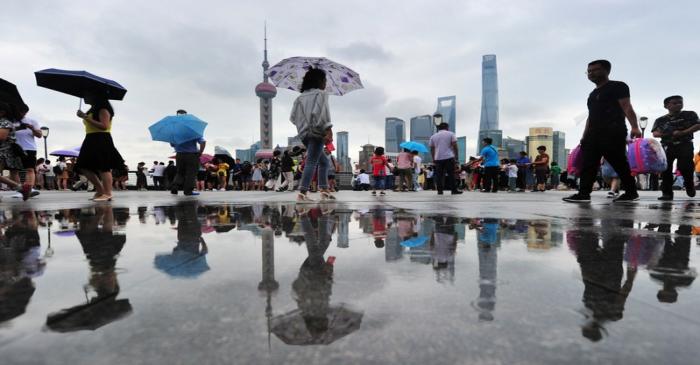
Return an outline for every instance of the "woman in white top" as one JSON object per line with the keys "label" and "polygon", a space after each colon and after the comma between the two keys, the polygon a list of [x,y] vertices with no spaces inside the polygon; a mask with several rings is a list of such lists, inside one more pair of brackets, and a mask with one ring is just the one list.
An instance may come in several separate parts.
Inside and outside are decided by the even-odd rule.
{"label": "woman in white top", "polygon": [[331,194],[328,188],[328,175],[329,161],[323,153],[324,145],[332,140],[332,125],[328,105],[328,95],[324,90],[326,86],[326,76],[325,71],[312,67],[304,76],[301,88],[301,95],[295,100],[291,114],[290,119],[297,128],[298,135],[306,147],[306,157],[300,187],[300,191],[297,197],[297,202],[307,202],[312,201],[307,195],[314,173],[318,166],[318,185],[322,200],[335,199]]}

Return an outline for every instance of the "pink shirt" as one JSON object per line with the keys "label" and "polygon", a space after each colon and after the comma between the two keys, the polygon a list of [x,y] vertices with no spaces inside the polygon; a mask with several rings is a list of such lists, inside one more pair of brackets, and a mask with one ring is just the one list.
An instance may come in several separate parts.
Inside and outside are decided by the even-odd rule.
{"label": "pink shirt", "polygon": [[407,152],[402,152],[398,154],[397,163],[397,168],[402,169],[407,169],[411,168],[411,163],[412,165],[413,158],[412,154],[411,154]]}

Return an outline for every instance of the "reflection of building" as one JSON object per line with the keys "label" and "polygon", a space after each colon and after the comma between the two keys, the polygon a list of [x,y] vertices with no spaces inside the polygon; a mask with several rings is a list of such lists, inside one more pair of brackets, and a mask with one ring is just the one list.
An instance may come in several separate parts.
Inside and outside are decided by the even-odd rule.
{"label": "reflection of building", "polygon": [[[410,123],[410,140],[416,142],[422,143],[428,148],[430,137],[434,134],[435,130],[431,115],[424,115],[411,118]],[[429,153],[427,154],[422,154],[423,163],[432,163],[432,158]]]}
{"label": "reflection of building", "polygon": [[400,260],[403,256],[403,246],[401,246],[401,239],[398,233],[398,227],[395,225],[393,225],[387,229],[387,235],[385,245],[385,262]]}
{"label": "reflection of building", "polygon": [[528,249],[535,249],[546,250],[552,248],[552,238],[551,231],[550,222],[543,220],[536,220],[530,222],[528,227],[527,236],[527,245]]}
{"label": "reflection of building", "polygon": [[340,172],[351,172],[352,168],[350,159],[349,154],[349,139],[347,131],[341,131],[336,133],[336,152],[337,160],[340,165]]}
{"label": "reflection of building", "polygon": [[506,153],[508,159],[517,159],[520,157],[519,154],[522,150],[523,151],[527,152],[527,147],[525,141],[516,139],[509,137],[502,140],[502,146]]}
{"label": "reflection of building", "polygon": [[462,164],[466,162],[467,158],[466,151],[466,137],[462,136],[457,138],[458,156],[458,162]]}
{"label": "reflection of building", "polygon": [[456,96],[446,96],[444,97],[438,97],[436,113],[442,114],[443,121],[449,125],[449,131],[456,132]]}
{"label": "reflection of building", "polygon": [[362,149],[359,153],[359,158],[358,160],[360,169],[364,169],[366,171],[371,175],[371,166],[369,162],[374,153],[375,146],[371,144],[362,145]]}
{"label": "reflection of building", "polygon": [[268,82],[268,78],[267,71],[269,67],[269,63],[267,59],[267,39],[265,34],[264,60],[262,64],[263,70],[263,82],[257,85],[255,89],[256,94],[260,99],[260,132],[261,148],[272,149],[272,99],[276,96],[277,92],[276,87],[272,84]]}
{"label": "reflection of building", "polygon": [[567,156],[568,156],[566,151],[565,144],[565,133],[560,131],[553,131],[553,146],[552,151],[550,154],[551,160],[557,162],[559,166],[566,166]]}
{"label": "reflection of building", "polygon": [[400,152],[400,148],[399,145],[405,141],[405,122],[401,119],[393,117],[389,117],[385,119],[385,152]]}
{"label": "reflection of building", "polygon": [[476,302],[476,307],[479,313],[478,316],[480,321],[492,321],[494,317],[493,313],[495,309],[496,302],[497,268],[497,245],[490,245],[478,244],[479,272],[479,296]]}
{"label": "reflection of building", "polygon": [[[494,141],[494,146],[501,147],[502,134],[499,129],[499,113],[497,67],[496,55],[484,55],[482,59],[482,96],[481,111],[479,131],[479,142],[486,137],[491,137]],[[498,134],[498,138],[494,137]],[[497,131],[500,133],[495,133]]]}
{"label": "reflection of building", "polygon": [[335,211],[338,218],[337,243],[337,247],[341,248],[345,248],[349,247],[349,225],[351,218],[351,213],[346,211]]}

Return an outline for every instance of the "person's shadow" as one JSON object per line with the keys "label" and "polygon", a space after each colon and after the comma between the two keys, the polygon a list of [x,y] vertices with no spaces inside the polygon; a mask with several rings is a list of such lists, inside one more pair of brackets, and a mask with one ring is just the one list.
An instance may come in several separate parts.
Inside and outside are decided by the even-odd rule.
{"label": "person's shadow", "polygon": [[49,314],[46,321],[46,325],[49,330],[60,332],[69,332],[81,330],[95,330],[100,327],[123,318],[132,312],[132,307],[128,299],[117,299],[120,289],[115,270],[117,259],[126,241],[126,235],[113,232],[114,220],[113,208],[97,205],[94,214],[81,213],[78,219],[78,228],[76,235],[83,249],[90,267],[90,274],[89,283],[85,285],[86,303]]}
{"label": "person's shadow", "polygon": [[601,340],[606,332],[605,327],[607,323],[622,320],[625,305],[636,275],[636,268],[629,265],[624,283],[623,261],[625,244],[630,239],[633,222],[629,220],[617,221],[602,219],[600,227],[595,227],[591,219],[583,219],[577,222],[578,227],[567,235],[568,243],[571,247],[575,247],[575,251],[580,268],[584,285],[583,302],[586,309],[586,321],[582,327],[582,335],[592,341],[596,342]]}
{"label": "person's shadow", "polygon": [[678,288],[687,288],[691,286],[697,275],[696,269],[689,267],[689,260],[691,241],[692,226],[688,225],[680,225],[677,231],[675,231],[675,239],[671,237],[671,228],[669,224],[660,224],[657,231],[661,233],[666,233],[663,253],[657,262],[648,267],[651,278],[661,284],[662,288],[658,291],[657,296],[658,301],[664,303],[675,303],[678,298]]}

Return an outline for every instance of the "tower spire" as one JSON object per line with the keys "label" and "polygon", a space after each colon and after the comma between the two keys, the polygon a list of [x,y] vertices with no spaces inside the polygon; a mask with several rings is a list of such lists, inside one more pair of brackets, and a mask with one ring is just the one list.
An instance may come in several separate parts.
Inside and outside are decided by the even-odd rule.
{"label": "tower spire", "polygon": [[269,67],[268,57],[267,42],[267,29],[266,22],[265,20],[264,31],[264,60],[262,64],[263,70],[264,82],[268,82],[268,78],[267,71]]}

